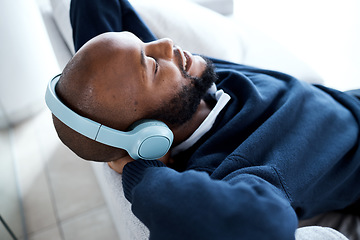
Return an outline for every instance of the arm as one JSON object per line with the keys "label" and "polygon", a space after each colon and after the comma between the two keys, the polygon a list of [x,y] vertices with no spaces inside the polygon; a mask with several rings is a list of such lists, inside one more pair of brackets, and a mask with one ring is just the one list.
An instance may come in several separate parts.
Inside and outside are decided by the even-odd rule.
{"label": "arm", "polygon": [[180,173],[168,168],[159,161],[133,161],[126,165],[123,172],[123,181],[125,196],[132,204],[133,213],[150,229],[150,237],[156,239],[235,239],[240,237],[244,239],[293,239],[295,230],[297,226],[297,218],[288,201],[282,197],[277,189],[263,179],[251,174],[232,174],[227,177],[226,181],[212,180],[206,173],[194,171],[188,171]]}
{"label": "arm", "polygon": [[130,3],[126,0],[94,0],[90,1],[84,0],[71,0],[70,11],[70,19],[73,31],[73,39],[76,52],[84,43],[85,43],[92,38],[104,32],[113,32],[128,31],[133,33],[145,42],[154,41],[156,37],[140,18]]}

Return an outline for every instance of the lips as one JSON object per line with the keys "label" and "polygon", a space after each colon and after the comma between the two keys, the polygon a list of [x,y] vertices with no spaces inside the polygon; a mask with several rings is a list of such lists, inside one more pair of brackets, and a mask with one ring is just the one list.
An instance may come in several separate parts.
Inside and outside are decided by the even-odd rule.
{"label": "lips", "polygon": [[180,47],[176,46],[175,47],[174,51],[178,51],[176,52],[180,55],[179,58],[180,56],[179,62],[180,60],[180,64],[186,72],[188,72],[192,64],[192,54],[187,51],[183,51]]}
{"label": "lips", "polygon": [[186,59],[186,63],[184,68],[186,72],[188,72],[192,64],[192,56],[189,52],[185,51],[183,51],[184,55]]}

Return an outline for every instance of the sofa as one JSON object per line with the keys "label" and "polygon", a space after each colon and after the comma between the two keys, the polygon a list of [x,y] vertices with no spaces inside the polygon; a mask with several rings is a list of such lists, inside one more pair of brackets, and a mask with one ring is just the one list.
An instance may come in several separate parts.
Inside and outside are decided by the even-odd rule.
{"label": "sofa", "polygon": [[[307,82],[320,84],[324,81],[311,67],[264,33],[251,28],[245,23],[234,22],[232,14],[234,0],[182,0],[180,4],[174,4],[177,0],[130,0],[146,23],[159,38],[166,37],[172,38],[176,44],[189,51],[231,61],[285,72]],[[148,229],[131,213],[131,205],[124,197],[122,190],[121,175],[113,171],[105,163],[92,163],[92,165],[115,223],[120,239],[148,239]],[[69,18],[69,8],[70,0],[50,0],[50,5],[44,5],[41,11],[55,56],[59,64],[61,70],[74,53],[74,49],[72,41],[72,33]],[[341,232],[351,239],[360,239],[360,217],[338,213],[328,213],[300,223],[300,228],[297,232],[297,239],[347,239],[334,230],[326,227],[331,227]],[[313,226],[309,230],[308,226]]]}

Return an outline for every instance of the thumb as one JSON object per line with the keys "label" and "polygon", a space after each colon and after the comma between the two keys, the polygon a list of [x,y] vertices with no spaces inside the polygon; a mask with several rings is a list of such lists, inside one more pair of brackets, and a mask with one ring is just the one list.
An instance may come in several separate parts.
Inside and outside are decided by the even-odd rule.
{"label": "thumb", "polygon": [[127,156],[126,156],[114,161],[108,162],[108,166],[112,169],[120,174],[122,174],[124,166],[128,163],[134,161],[128,154]]}

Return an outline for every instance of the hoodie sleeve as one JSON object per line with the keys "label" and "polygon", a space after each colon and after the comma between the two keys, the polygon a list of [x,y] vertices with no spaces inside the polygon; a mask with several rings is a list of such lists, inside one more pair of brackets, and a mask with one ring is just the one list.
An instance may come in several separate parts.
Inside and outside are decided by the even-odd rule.
{"label": "hoodie sleeve", "polygon": [[265,180],[252,174],[232,174],[228,181],[212,180],[207,173],[191,170],[180,173],[167,167],[159,161],[150,161],[138,160],[126,165],[123,174],[123,181],[125,196],[132,204],[132,212],[150,229],[150,239],[237,239],[241,236],[241,239],[294,239],[294,234],[297,227],[297,217],[289,203],[276,188]]}

